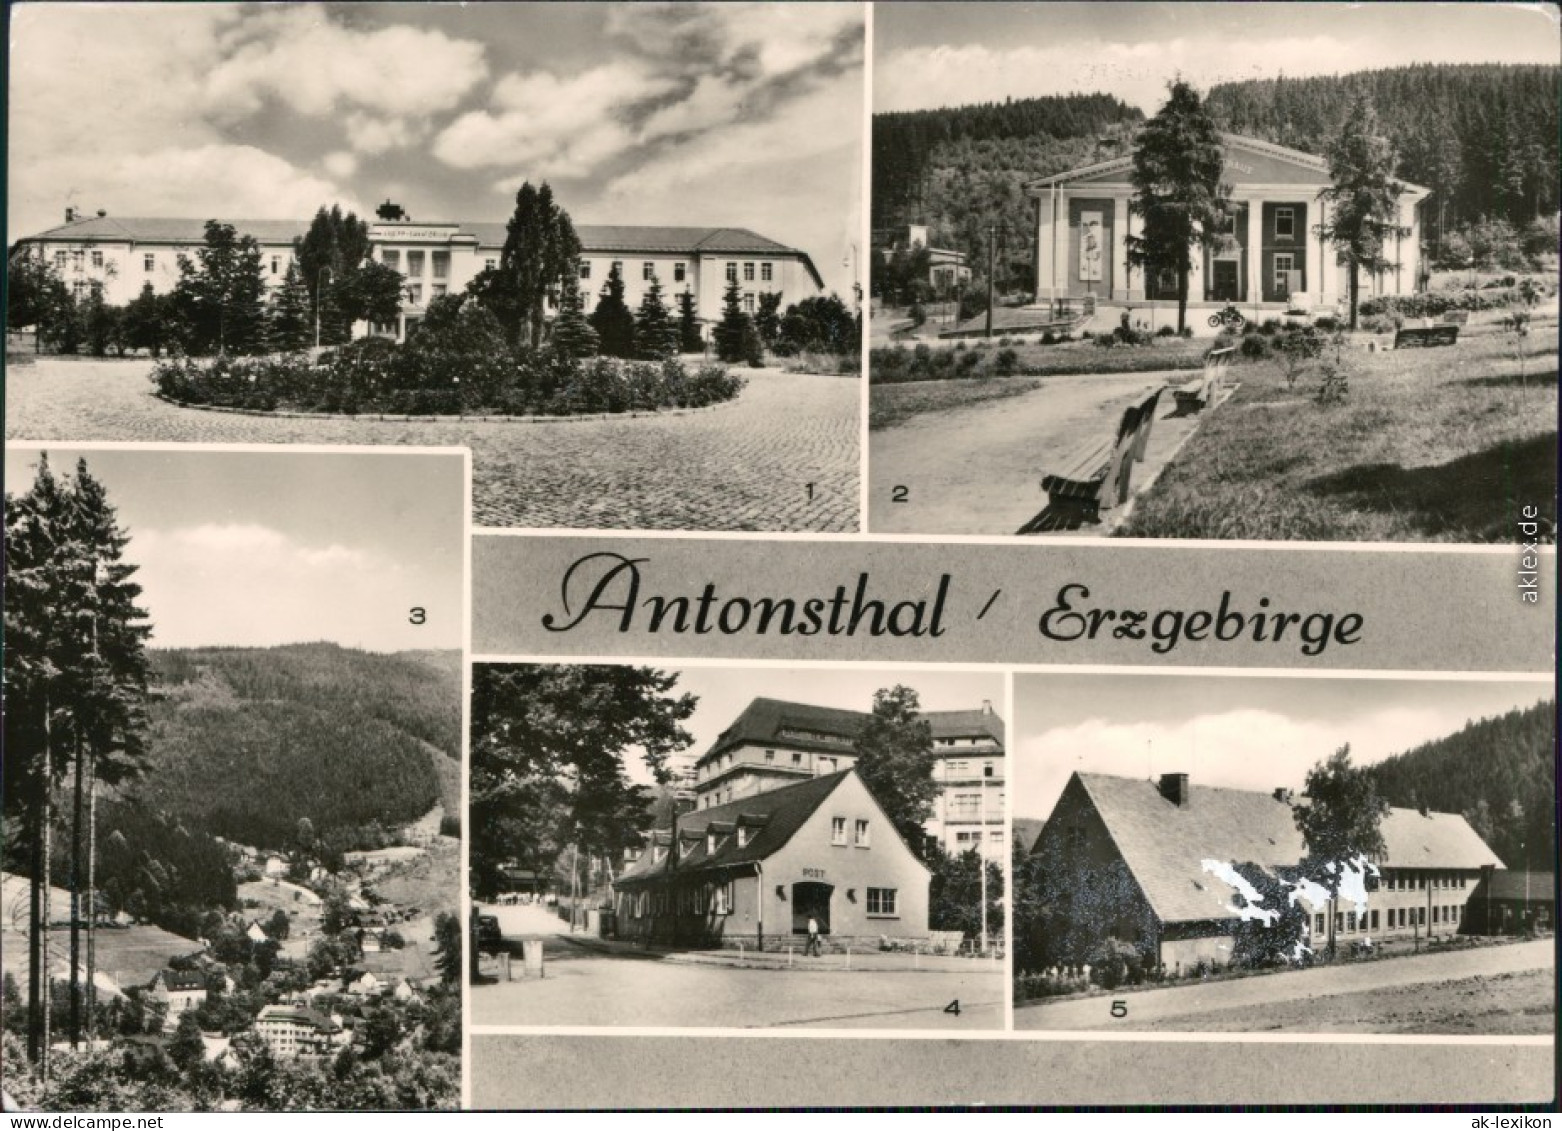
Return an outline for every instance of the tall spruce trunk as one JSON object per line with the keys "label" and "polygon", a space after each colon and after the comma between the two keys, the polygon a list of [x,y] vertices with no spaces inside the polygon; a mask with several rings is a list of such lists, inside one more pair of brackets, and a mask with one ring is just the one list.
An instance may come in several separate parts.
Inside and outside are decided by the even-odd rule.
{"label": "tall spruce trunk", "polygon": [[87,1036],[89,1048],[96,1037],[95,937],[96,931],[95,843],[96,779],[96,751],[92,754],[91,779],[88,784],[87,812],[87,913],[88,917],[86,971]]}
{"label": "tall spruce trunk", "polygon": [[75,749],[70,855],[70,933],[69,937],[70,985],[69,1016],[70,1040],[73,1049],[79,1048],[81,1032],[81,1001],[82,991],[80,975],[81,941],[79,924],[80,904],[82,834],[84,811],[84,745],[78,732]]}
{"label": "tall spruce trunk", "polygon": [[38,881],[42,862],[42,839],[36,827],[37,818],[36,811],[33,818],[34,827],[30,852],[30,865],[28,943],[29,963],[28,988],[28,1055],[35,1063],[39,1060],[42,1029],[40,1006],[41,1000],[42,931],[41,927],[43,911],[42,888]]}
{"label": "tall spruce trunk", "polygon": [[41,883],[40,905],[41,919],[39,924],[40,938],[39,974],[40,1042],[37,1060],[40,1081],[46,1085],[49,1079],[49,1070],[52,1018],[52,980],[49,967],[49,928],[52,918],[50,885],[52,858],[52,713],[49,697],[45,694],[44,709],[44,743],[40,808],[40,874],[34,877],[35,883]]}
{"label": "tall spruce trunk", "polygon": [[1349,266],[1348,284],[1349,288],[1349,329],[1353,332],[1358,329],[1359,275],[1359,264],[1353,259]]}

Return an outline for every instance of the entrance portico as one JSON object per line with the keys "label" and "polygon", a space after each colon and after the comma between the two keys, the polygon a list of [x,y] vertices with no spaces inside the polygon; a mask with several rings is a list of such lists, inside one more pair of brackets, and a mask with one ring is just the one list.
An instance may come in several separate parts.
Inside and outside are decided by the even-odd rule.
{"label": "entrance portico", "polygon": [[[1232,210],[1223,228],[1206,247],[1195,247],[1188,283],[1189,304],[1237,304],[1247,306],[1312,308],[1336,306],[1345,291],[1345,270],[1317,229],[1328,216],[1320,193],[1331,183],[1325,162],[1318,157],[1255,139],[1224,133],[1225,182],[1231,186]],[[1132,213],[1131,157],[1119,158],[1031,182],[1027,189],[1037,208],[1036,302],[1093,297],[1103,302],[1176,301],[1176,271],[1139,269],[1128,261],[1129,238],[1138,232],[1143,220]],[[1400,200],[1400,222],[1411,234],[1396,239],[1389,256],[1398,266],[1378,276],[1362,279],[1363,294],[1411,293],[1419,274],[1420,218],[1418,206],[1429,190],[1407,184]]]}

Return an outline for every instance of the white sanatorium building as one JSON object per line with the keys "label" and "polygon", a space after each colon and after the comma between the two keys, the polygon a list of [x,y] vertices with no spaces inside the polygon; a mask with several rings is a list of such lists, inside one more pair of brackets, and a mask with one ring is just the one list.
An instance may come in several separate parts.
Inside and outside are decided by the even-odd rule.
{"label": "white sanatorium building", "polygon": [[[784,306],[822,292],[823,282],[809,255],[742,228],[607,225],[576,225],[581,244],[580,285],[588,313],[615,263],[621,268],[627,305],[636,308],[653,277],[659,279],[670,308],[684,291],[694,294],[697,315],[708,324],[719,320],[728,281],[737,280],[745,309],[754,312],[760,294],[781,292]],[[178,257],[191,256],[204,240],[205,220],[84,215],[68,208],[62,225],[18,241],[17,247],[43,256],[80,298],[94,281],[103,284],[105,301],[119,306],[133,300],[149,282],[156,293],[170,292],[179,281]],[[379,221],[368,224],[372,257],[404,275],[403,310],[394,325],[358,325],[354,333],[403,338],[434,297],[459,293],[485,268],[497,266],[507,233],[505,223]],[[261,249],[263,270],[270,284],[279,286],[294,255],[294,241],[307,233],[309,220],[224,220],[240,234],[253,237]]]}

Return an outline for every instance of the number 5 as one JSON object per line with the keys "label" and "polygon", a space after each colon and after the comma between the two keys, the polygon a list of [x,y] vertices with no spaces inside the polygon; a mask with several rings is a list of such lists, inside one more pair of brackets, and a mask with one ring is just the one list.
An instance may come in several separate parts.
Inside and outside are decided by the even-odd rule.
{"label": "number 5", "polygon": [[1128,1012],[1126,1002],[1122,1000],[1114,1000],[1111,1005],[1111,1016],[1114,1018],[1121,1018],[1126,1017]]}

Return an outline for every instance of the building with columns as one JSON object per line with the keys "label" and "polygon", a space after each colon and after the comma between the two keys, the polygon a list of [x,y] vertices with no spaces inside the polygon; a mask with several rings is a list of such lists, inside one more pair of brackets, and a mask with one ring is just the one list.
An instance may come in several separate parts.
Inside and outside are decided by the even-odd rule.
{"label": "building with columns", "polygon": [[[1348,292],[1348,276],[1333,247],[1315,233],[1326,207],[1318,194],[1331,183],[1324,159],[1266,141],[1223,133],[1225,181],[1231,188],[1232,215],[1213,247],[1196,249],[1188,294],[1190,305],[1235,303],[1243,307],[1313,309],[1335,306]],[[1036,303],[1092,297],[1104,303],[1176,302],[1177,280],[1175,271],[1148,272],[1128,264],[1127,241],[1142,221],[1132,213],[1131,156],[1119,157],[1030,182],[1027,188],[1036,208]],[[1399,200],[1399,223],[1409,233],[1397,238],[1389,252],[1394,269],[1360,278],[1361,296],[1414,293],[1421,273],[1421,205],[1431,190],[1407,183]]]}
{"label": "building with columns", "polygon": [[[676,312],[677,296],[688,290],[694,297],[697,316],[708,325],[720,320],[727,283],[736,280],[745,310],[755,312],[760,294],[781,292],[784,307],[823,292],[823,280],[808,254],[742,228],[582,224],[575,228],[583,248],[577,269],[586,311],[592,310],[614,264],[619,264],[628,306],[636,309],[653,278],[660,281],[668,308]],[[110,305],[128,304],[149,284],[159,295],[173,290],[179,279],[179,257],[192,257],[204,241],[205,219],[116,217],[100,211],[93,216],[67,208],[64,224],[18,241],[18,252],[42,256],[79,299],[97,282]],[[403,306],[395,323],[355,326],[355,337],[370,334],[401,339],[420,320],[432,298],[459,293],[484,269],[498,264],[508,231],[504,222],[426,222],[376,220],[368,224],[372,257],[404,275]],[[310,220],[225,220],[241,235],[253,236],[260,248],[262,273],[270,287],[279,287],[294,256],[294,242],[308,232]]]}

